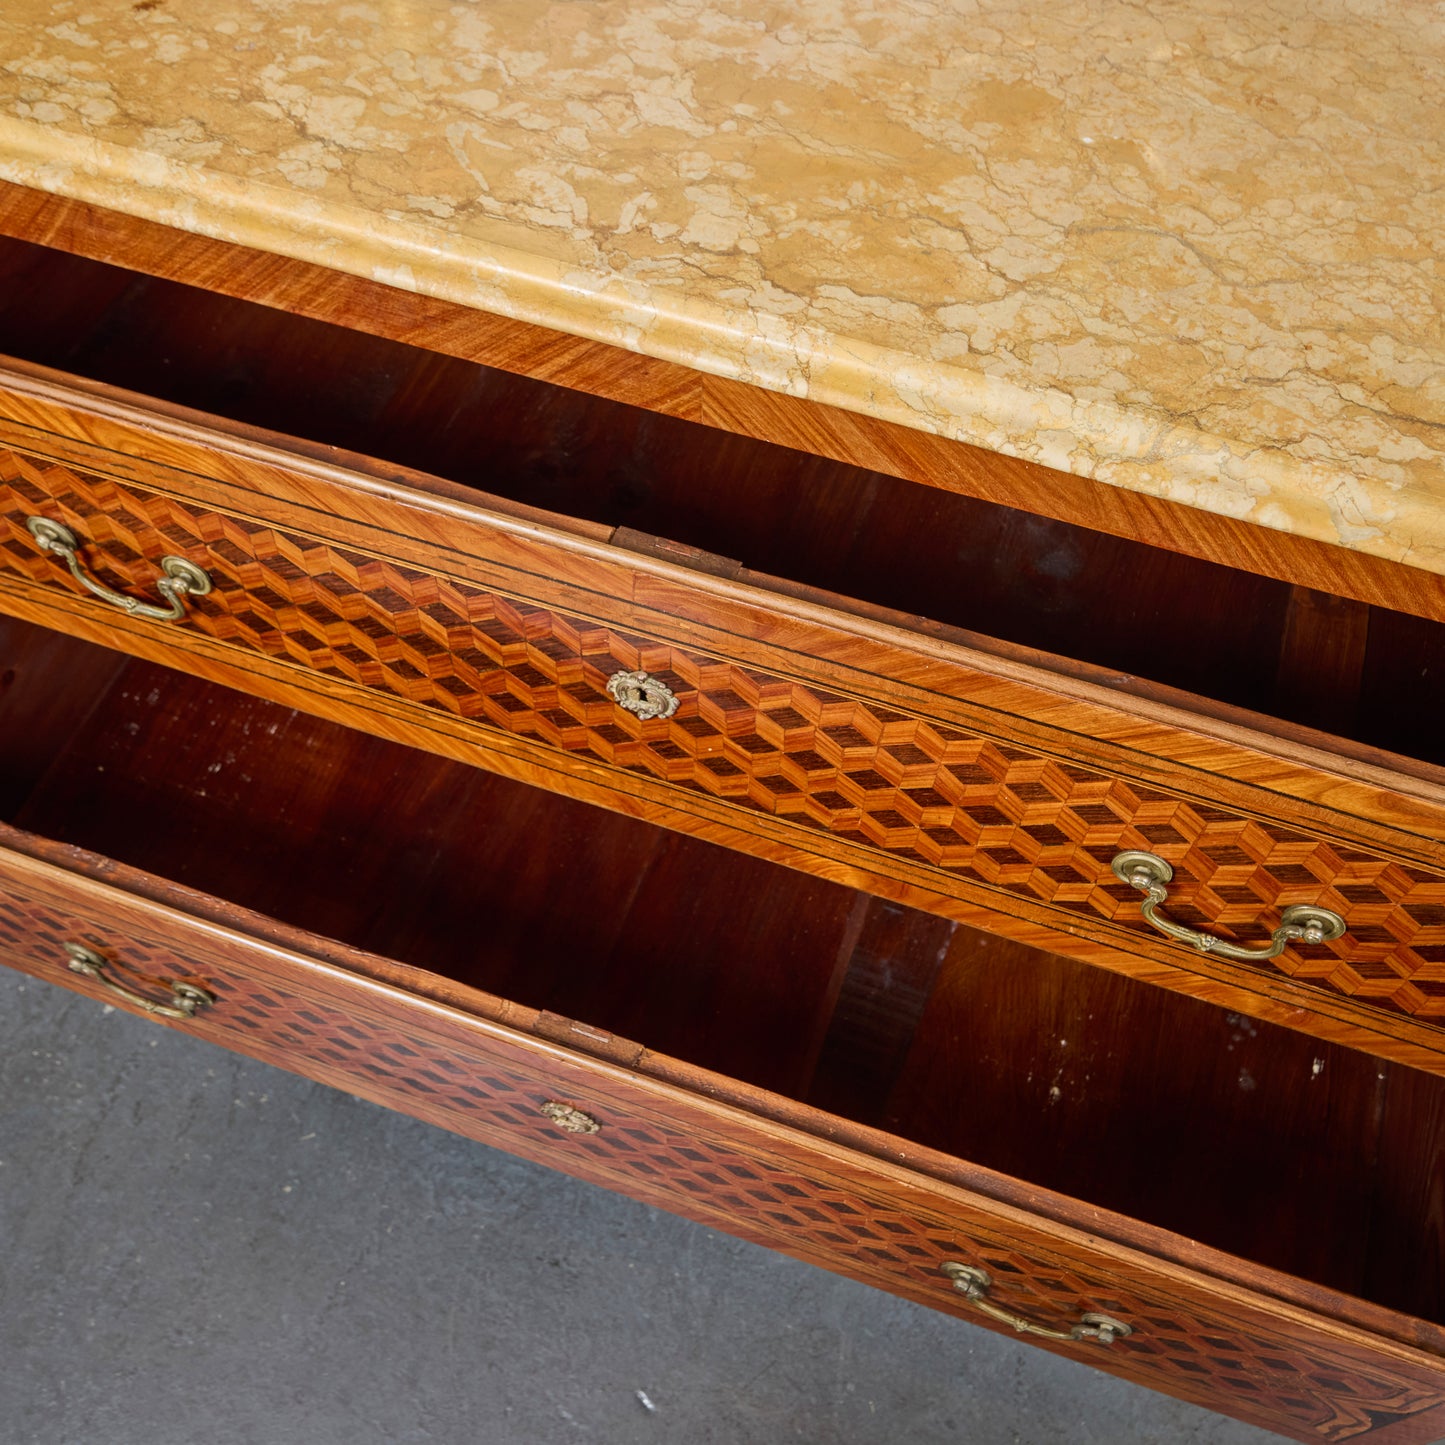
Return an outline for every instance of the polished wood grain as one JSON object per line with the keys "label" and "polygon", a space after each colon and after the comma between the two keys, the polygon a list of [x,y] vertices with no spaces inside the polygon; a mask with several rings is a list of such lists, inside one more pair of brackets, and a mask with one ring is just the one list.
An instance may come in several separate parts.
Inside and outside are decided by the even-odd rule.
{"label": "polished wood grain", "polygon": [[[805,1099],[814,1106],[867,1124],[878,1124],[909,1054],[957,925],[948,920],[876,899],[864,915],[839,986],[817,1063],[808,1080]],[[966,1033],[954,1038],[955,1047],[966,1049]]]}
{"label": "polished wood grain", "polygon": [[697,410],[697,373],[673,364],[493,314],[401,290],[307,263],[184,232],[0,181],[0,233],[124,267],[378,335],[671,414],[688,416]]}
{"label": "polished wood grain", "polygon": [[[405,743],[478,764],[509,777],[675,829],[794,868],[817,873],[886,898],[938,913],[981,929],[997,930],[1046,950],[1062,952],[1164,987],[1428,1070],[1438,1068],[1440,1055],[1429,1036],[1415,1044],[1395,1021],[1383,1017],[1342,1019],[1321,1014],[1316,998],[1278,986],[1274,997],[1220,979],[1182,971],[1060,930],[1048,924],[1046,910],[1003,915],[994,907],[974,906],[962,899],[942,898],[931,889],[834,860],[825,861],[775,833],[749,834],[729,824],[681,812],[665,798],[654,801],[640,787],[627,792],[583,776],[551,770],[544,762],[475,746],[439,747],[435,738],[402,722],[390,728],[378,723],[374,707],[359,717],[352,706],[325,693],[308,693],[290,686],[273,689],[277,701]],[[95,627],[93,617],[79,608],[62,623],[74,635],[160,661],[174,658],[174,648],[145,629],[127,637],[108,625]],[[270,695],[267,680],[191,649],[185,659],[186,671],[256,695]],[[33,608],[23,596],[7,598],[5,609],[39,622],[53,622],[49,608]]]}
{"label": "polished wood grain", "polygon": [[[677,1088],[639,1070],[558,1047],[535,1035],[411,995],[377,979],[365,954],[351,954],[344,969],[190,912],[184,892],[153,902],[156,882],[129,891],[131,876],[73,853],[60,868],[35,856],[24,836],[6,831],[0,937],[8,963],[92,993],[55,961],[59,942],[78,935],[143,977],[203,977],[218,1002],[182,1028],[385,1104],[984,1324],[939,1278],[939,1261],[958,1257],[982,1263],[1001,1281],[1009,1304],[1043,1321],[1068,1321],[1083,1307],[1101,1308],[1139,1322],[1125,1347],[1091,1347],[1090,1363],[1304,1439],[1426,1441],[1437,1417],[1445,1363],[1419,1346],[1422,1325],[1377,1311],[1383,1334],[1349,1322],[1360,1306],[1316,1290],[1312,1309],[1292,1302],[1293,1282],[1261,1270],[1255,1291],[1005,1206],[991,1198],[828,1142],[826,1117],[808,1131],[750,1114],[723,1098]],[[551,1099],[588,1112],[602,1127],[591,1137],[560,1133],[539,1111]],[[1129,1226],[1100,1214],[1101,1231]],[[1077,1357],[1085,1345],[1046,1346]]]}
{"label": "polished wood grain", "polygon": [[99,648],[60,645],[56,635],[0,615],[0,724],[7,742],[0,754],[0,816],[10,816],[31,792],[39,778],[46,777],[80,721],[100,706],[129,660],[123,654]]}
{"label": "polished wood grain", "polygon": [[[44,593],[0,585],[5,607],[162,660],[221,664],[207,675],[407,741],[631,811],[868,889],[1424,1067],[1439,1067],[1440,1038],[1432,1017],[1444,791],[1432,770],[1224,724],[976,650],[757,586],[758,579],[703,574],[461,502],[411,476],[386,482],[165,415],[14,374],[6,402],[16,457],[46,455],[42,469],[24,461],[11,486],[32,490],[55,465],[67,515],[83,533],[124,543],[105,563],[128,588],[150,585],[157,559],[187,533],[205,546],[195,553],[225,584],[179,628],[105,619],[39,554],[13,511],[8,559]],[[1262,901],[1326,901],[1319,891],[1345,888],[1336,906],[1356,920],[1347,953],[1287,958],[1269,971],[1205,957],[1158,939],[1137,919],[1136,896],[1107,875],[1108,857],[1120,846],[1155,846],[1179,866],[1181,916],[1258,937]],[[851,766],[905,770],[891,786],[958,789],[954,744],[995,759],[976,781],[1010,790],[1000,819],[1033,840],[991,860],[915,848],[901,793],[856,836],[830,818],[831,792]],[[600,692],[610,670],[641,665],[666,672],[688,695],[687,709],[659,732],[641,733]],[[914,762],[842,754],[835,785],[811,763],[820,724],[887,742],[901,728],[927,748]],[[445,654],[503,645],[515,633],[516,684],[479,653],[474,661],[513,701],[478,728],[492,683],[439,690]],[[796,753],[803,761],[784,802],[753,768]],[[424,606],[448,637],[416,636]],[[737,693],[761,687],[760,700],[733,714]],[[758,736],[761,752],[733,752],[744,732]],[[727,722],[703,725],[715,692]],[[401,675],[393,635],[416,657]],[[1421,963],[1388,963],[1406,945]],[[926,760],[938,783],[908,773]],[[730,773],[707,766],[718,748]]]}
{"label": "polished wood grain", "polygon": [[[1351,600],[1303,587],[1291,587],[1275,684],[1278,690],[1294,699],[1298,710],[1292,714],[1325,731],[1355,737],[1362,728],[1361,710],[1369,706],[1364,685],[1374,610]],[[1391,711],[1413,711],[1427,700],[1418,686],[1411,693],[1397,687],[1392,693]],[[1374,740],[1381,736],[1366,719],[1363,724]],[[1433,637],[1426,642],[1426,657],[1433,652]],[[1392,619],[1382,612],[1379,617],[1386,626]]]}
{"label": "polished wood grain", "polygon": [[[1370,619],[1370,643],[1365,657],[1363,682],[1358,706],[1374,715],[1368,729],[1385,746],[1408,755],[1422,737],[1441,734],[1441,719],[1445,717],[1445,667],[1437,651],[1432,624],[1401,614],[1376,612]],[[1403,695],[1411,697],[1410,706],[1395,706],[1394,699]]]}
{"label": "polished wood grain", "polygon": [[[615,544],[701,566],[700,552],[720,555],[747,569],[923,618],[1298,721],[1318,723],[1317,687],[1276,667],[1290,589],[1249,574],[739,437],[291,315],[12,242],[0,250],[0,351],[264,429],[346,449],[613,530]],[[45,299],[59,291],[72,300],[59,319]],[[1338,672],[1301,653],[1331,685]],[[1420,755],[1445,761],[1445,743]],[[316,396],[315,377],[337,378]]]}
{"label": "polished wood grain", "polygon": [[1091,481],[898,425],[693,371],[688,368],[296,261],[189,234],[59,197],[0,182],[0,233],[552,383],[1225,565],[1436,620],[1445,620],[1445,580],[1436,574]]}
{"label": "polished wood grain", "polygon": [[1171,551],[1433,620],[1445,620],[1445,578],[1416,568],[1104,484],[901,426],[718,377],[703,377],[701,421],[744,434]]}
{"label": "polished wood grain", "polygon": [[[346,967],[352,954],[323,935],[259,917],[256,905],[325,923],[355,942],[400,944],[407,956],[436,958],[434,972],[367,954],[369,969],[412,994],[473,1010],[482,999],[487,1016],[503,1023],[525,1018],[527,1028],[575,1048],[649,1068],[678,1086],[716,1092],[716,1078],[705,1069],[647,1051],[554,1012],[537,1012],[455,980],[475,976],[474,952],[452,946],[447,915],[471,918],[471,895],[465,890],[409,898],[421,876],[407,872],[407,860],[418,850],[424,857],[438,850],[451,827],[453,848],[468,851],[467,817],[414,806],[386,848],[375,847],[381,828],[355,826],[358,818],[369,821],[352,788],[309,791],[307,806],[289,815],[286,832],[301,836],[297,872],[306,840],[340,840],[336,872],[386,892],[388,871],[369,860],[395,856],[400,877],[384,907],[376,908],[366,888],[323,889],[327,874],[313,868],[311,886],[297,886],[274,867],[264,848],[245,848],[244,839],[265,829],[244,822],[245,817],[271,817],[279,801],[274,793],[248,787],[249,773],[230,752],[205,742],[207,728],[227,716],[236,697],[191,679],[134,663],[90,705],[78,693],[54,720],[51,767],[31,782],[34,792],[24,807],[52,806],[58,787],[64,800],[77,746],[117,746],[102,769],[86,768],[96,786],[87,794],[93,810],[61,807],[55,820],[69,837],[91,836],[98,816],[123,848],[144,847],[152,859],[180,859],[238,895],[240,906],[107,860],[103,877],[124,878],[127,891],[163,904],[183,896],[189,913]],[[939,946],[954,938],[963,968],[974,967],[973,947],[946,924],[860,897],[842,933],[848,978],[867,981],[867,990],[814,973],[822,997],[836,996],[829,1035],[897,1042],[916,1028],[924,1002],[932,1011],[935,997],[920,981],[937,975]],[[336,771],[321,760],[340,758],[349,777],[367,779],[366,792],[395,806],[416,789],[423,799],[464,791],[470,772],[407,750],[379,746],[346,730],[280,710],[257,707],[238,734],[262,739],[258,746],[284,777]],[[846,1138],[861,1151],[912,1162],[937,1174],[1065,1222],[1097,1230],[1105,1223],[1096,1212],[964,1166],[955,1158],[909,1144],[906,1154],[875,1132],[832,1120],[831,1137]],[[127,747],[142,756],[151,751],[156,720],[180,714],[193,725],[195,742],[176,766],[175,786],[146,795],[144,808],[130,812],[134,833],[118,822],[115,800],[131,795]],[[743,1084],[737,1077],[750,1045],[745,1037],[734,1040],[728,1094],[751,1110],[792,1124],[808,1119],[807,1109]],[[1193,1267],[1231,1272],[1230,1257],[1196,1255],[1195,1248],[1134,1220],[1127,1238]],[[24,680],[0,699],[0,734],[14,729],[8,745],[24,747],[24,696],[30,685]],[[56,634],[39,633],[51,647],[55,670],[85,671],[90,645]],[[75,843],[32,839],[25,846],[34,855],[70,868],[76,860]],[[230,815],[221,829],[196,829],[192,825],[219,786],[221,805]],[[546,832],[568,833],[570,805],[533,793],[551,807]],[[610,815],[585,809],[607,850],[618,841]],[[560,909],[575,942],[584,941],[592,919]],[[885,1101],[890,1088],[885,1075],[876,1075],[877,1100],[857,1095],[863,1113]],[[627,897],[601,895],[603,911],[610,917],[631,907]],[[502,907],[499,918],[523,947],[526,931],[516,931],[517,909]],[[95,712],[118,712],[113,740],[95,725]],[[588,953],[574,949],[570,959],[573,972],[587,972]],[[528,862],[503,853],[494,859],[514,871]],[[1230,1274],[1251,1289],[1257,1283],[1247,1270]],[[882,1009],[856,1006],[866,992]],[[990,1041],[1008,1034],[988,1024]],[[186,843],[177,849],[167,835],[181,835]],[[515,959],[493,961],[515,970]],[[443,945],[427,945],[435,930]],[[668,960],[653,957],[653,967],[665,967]],[[1356,1319],[1379,1323],[1368,1311]],[[1168,995],[1145,992],[1169,1005]],[[1037,994],[1049,1006],[1049,988]],[[425,786],[442,775],[440,787]],[[798,1042],[807,1050],[806,1029]]]}
{"label": "polished wood grain", "polygon": [[[1433,1311],[1441,1298],[1437,1279],[1388,1273],[1382,1262],[1416,1250],[1429,1257],[1438,1225],[1427,1197],[1445,1145],[1438,1111],[1445,1102],[1444,1082],[1233,1013],[1150,989],[999,937],[961,928],[954,937],[891,1090],[875,1099],[867,1121],[1068,1194],[1140,1217],[1258,1262],[1419,1314]],[[1408,1231],[1409,1241],[1379,1237],[1379,1219]],[[1381,1174],[1374,1166],[1382,1151],[1397,1159],[1395,1170]],[[1302,1200],[1309,1200],[1307,1227],[1297,1213]]]}
{"label": "polished wood grain", "polygon": [[849,889],[318,720],[137,661],[72,731],[65,749],[11,817],[32,832],[75,844],[329,937],[342,938],[531,1007],[565,1015],[770,1089],[800,1090],[830,1011],[834,973],[851,952],[856,898]]}
{"label": "polished wood grain", "polygon": [[[901,629],[909,619],[744,572],[719,578],[593,542],[609,535],[536,510],[517,513],[489,496],[455,489],[435,479],[332,452],[339,465],[238,428],[161,407],[138,408],[118,393],[58,384],[42,371],[11,367],[4,379],[4,431],[19,449],[117,481],[141,483],[156,495],[191,501],[270,524],[324,527],[337,544],[389,548],[401,562],[461,567],[476,580],[526,573],[554,578],[563,595],[588,596],[596,607],[615,597],[618,617],[644,617],[649,609],[673,608],[701,630],[705,618],[726,617],[740,639],[745,629],[811,656],[824,643],[815,621],[825,616],[857,655],[879,655],[874,639],[904,640],[916,656],[909,680],[947,691],[945,659],[967,652],[974,665],[1019,688],[1020,712],[1047,719],[1050,695],[1110,736],[1161,719],[1184,720],[1179,707],[1151,701],[1172,696],[1204,708],[1207,702],[1156,688],[1107,688],[1104,673],[1069,667],[1063,660],[1005,645],[982,651],[987,639],[919,622],[915,633]],[[1299,766],[1298,792],[1344,802],[1337,787],[1389,785],[1427,801],[1445,796],[1444,771],[1257,717],[1217,708],[1187,721],[1247,777],[1269,775],[1271,786],[1291,786],[1274,768],[1265,772],[1228,750],[1236,737]],[[1307,781],[1310,767],[1327,756],[1342,778],[1318,790]],[[1192,745],[1170,747],[1161,740],[1160,752],[1202,761]],[[1405,804],[1396,820],[1405,827],[1424,824]],[[1106,710],[1131,720],[1109,728]],[[980,645],[970,649],[954,643],[956,637]]]}
{"label": "polished wood grain", "polygon": [[[1043,519],[715,434],[701,428],[244,303],[123,273],[35,246],[0,246],[0,341],[47,363],[69,365],[172,401],[221,410],[267,432],[307,432],[311,455],[328,459],[336,443],[389,458],[350,456],[348,467],[399,481],[408,465],[452,477],[422,484],[499,508],[566,528],[705,569],[697,550],[747,558],[745,571],[768,574],[767,585],[872,615],[906,614],[916,624],[991,650],[1027,657],[1041,648],[1044,665],[1146,697],[1167,698],[1170,686],[1229,703],[1273,714],[1284,738],[1290,721],[1333,724],[1368,744],[1399,736],[1398,716],[1426,715],[1437,704],[1445,630],[1415,623],[1419,672],[1392,673],[1388,699],[1359,695],[1379,669],[1339,666],[1345,600],[1285,587]],[[1407,753],[1440,760],[1439,730],[1416,729]],[[1374,609],[1384,648],[1407,618]],[[1300,619],[1318,614],[1315,646],[1300,646]],[[1371,619],[1357,605],[1352,637],[1366,647]],[[59,325],[46,298],[57,292],[71,300]],[[318,374],[340,379],[313,395]],[[1300,610],[1303,596],[1317,598],[1313,614]]]}
{"label": "polished wood grain", "polygon": [[[1014,943],[223,690],[138,661],[94,699],[74,696],[52,715],[53,758],[9,817],[29,830],[279,919],[309,938],[333,938],[560,1020],[550,1036],[577,1047],[608,1034],[965,1159],[1177,1231],[1330,1287],[1365,1293],[1403,1312],[1434,1317],[1437,1282],[1394,1270],[1420,1217],[1427,1250],[1434,1226],[1429,1190],[1445,1140],[1445,1084]],[[21,663],[12,693],[0,701],[0,758],[27,745],[22,695],[46,677]],[[82,675],[94,648],[49,634],[55,661]],[[1397,1221],[1388,1241],[1368,1226],[1382,1216]],[[1383,1151],[1397,1162],[1377,1178],[1370,1164]]]}
{"label": "polished wood grain", "polygon": [[[1397,716],[1427,713],[1437,700],[1428,674],[1394,676],[1388,708],[1360,695],[1366,674],[1339,661],[1368,646],[1371,608],[1088,530],[756,442],[268,308],[129,273],[34,245],[0,245],[0,350],[263,428],[386,460],[352,463],[382,474],[387,463],[422,470],[520,506],[543,507],[576,526],[594,523],[621,546],[716,571],[700,553],[734,559],[723,570],[759,572],[867,605],[1068,658],[1070,665],[1143,693],[1160,683],[1372,743],[1398,735]],[[1408,752],[1438,762],[1445,757],[1439,734],[1419,729]],[[1424,659],[1445,656],[1445,627],[1417,639]],[[1350,647],[1342,647],[1345,609],[1354,607]],[[1377,631],[1385,638],[1398,614],[1379,613]],[[57,293],[68,299],[58,315],[47,299]],[[317,395],[315,377],[335,378]]]}

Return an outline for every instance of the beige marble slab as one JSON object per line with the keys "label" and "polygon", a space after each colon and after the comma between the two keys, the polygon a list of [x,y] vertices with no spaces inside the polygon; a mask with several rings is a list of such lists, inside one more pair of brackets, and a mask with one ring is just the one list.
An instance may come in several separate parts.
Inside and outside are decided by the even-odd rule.
{"label": "beige marble slab", "polygon": [[554,0],[4,0],[0,7],[0,176],[199,232],[298,257],[982,445],[1116,484],[1445,573],[1445,5],[1421,0],[1061,0]]}

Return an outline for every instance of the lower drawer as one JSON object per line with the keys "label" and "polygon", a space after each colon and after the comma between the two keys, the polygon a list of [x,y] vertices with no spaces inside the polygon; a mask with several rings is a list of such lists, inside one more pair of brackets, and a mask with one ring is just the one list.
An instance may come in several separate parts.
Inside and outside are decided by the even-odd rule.
{"label": "lower drawer", "polygon": [[[703,1093],[654,1078],[623,1042],[573,1024],[578,1043],[634,1056],[631,1068],[542,1038],[543,1017],[481,997],[444,1005],[384,977],[402,972],[380,960],[332,948],[333,963],[272,941],[282,930],[91,857],[69,856],[64,867],[43,860],[49,849],[22,835],[0,854],[0,943],[7,963],[127,1007],[190,1007],[200,991],[211,998],[178,1027],[485,1142],[994,1328],[1065,1333],[1102,1316],[1129,1329],[1125,1338],[1043,1342],[1115,1373],[1305,1439],[1431,1439],[1444,1421],[1445,1361],[1279,1299],[1291,1282],[1264,1279],[1253,1293],[842,1145],[776,1117],[780,1101],[728,1102],[726,1080]],[[951,1262],[982,1270],[990,1277],[983,1301],[1017,1321],[982,1315],[942,1271]],[[103,976],[84,981],[66,968],[76,944],[102,961]],[[492,1011],[511,1018],[509,1027],[484,1017]]]}
{"label": "lower drawer", "polygon": [[[9,822],[0,831],[0,951],[7,963],[438,1124],[953,1313],[1303,1440],[1431,1441],[1445,1428],[1445,1340],[1439,1284],[1394,1260],[1429,1244],[1428,1188],[1445,1154],[1441,1082],[1274,1029],[1261,1038],[1207,1006],[994,939],[809,878],[59,639],[5,625],[10,690],[0,702],[0,801]],[[1222,1253],[1157,1227],[1172,1207],[1157,1183],[1214,1150],[1214,1229],[1243,1238],[1266,1216],[1278,1217],[1261,1261]],[[1114,1061],[1131,1086],[1090,1105],[1046,1058],[1045,1019]],[[1035,1164],[1013,1176],[990,1168],[1007,1149],[986,1135],[983,1164],[952,1148],[967,1112],[997,1122]],[[1174,1144],[1148,1122],[1172,1078],[1181,1099],[1212,1099],[1217,1146],[1180,1118]],[[1037,1174],[1102,1154],[1116,1196],[1069,1198]],[[1272,1178],[1230,1162],[1270,1154],[1269,1126],[1281,1112],[1300,1155]],[[1291,1048],[1320,1049],[1318,1093],[1290,1091],[1267,1069],[1305,1063]],[[1311,1183],[1343,1175],[1347,1195],[1370,1168],[1383,1177],[1354,1215]],[[1390,1203],[1402,1240],[1363,1252],[1356,1224]],[[1258,1070],[1258,1107],[1243,1108],[1215,1083]],[[1384,1177],[1402,1152],[1415,1156],[1417,1190]],[[1141,1008],[1167,1046],[1153,1064]],[[1227,1055],[1207,1032],[1214,1023],[1239,1036]],[[1012,1029],[1031,1052],[1006,1066]],[[1376,1302],[1339,1290],[1341,1268]],[[1301,1267],[1299,1278],[1270,1267],[1282,1251]],[[41,703],[28,684],[62,678]],[[1036,1071],[1056,1080],[1029,1101]],[[1090,1044],[1091,1017],[1109,1026]]]}

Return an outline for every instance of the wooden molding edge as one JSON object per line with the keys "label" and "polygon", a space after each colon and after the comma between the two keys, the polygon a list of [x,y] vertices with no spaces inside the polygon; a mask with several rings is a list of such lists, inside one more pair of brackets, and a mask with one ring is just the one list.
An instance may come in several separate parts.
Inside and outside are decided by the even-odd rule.
{"label": "wooden molding edge", "polygon": [[[230,487],[237,483],[272,502],[284,494],[278,472],[468,525],[557,547],[582,563],[623,564],[648,578],[644,587],[629,581],[627,594],[635,604],[682,605],[686,593],[751,607],[775,605],[791,619],[812,623],[923,657],[943,659],[1032,690],[1036,697],[1017,711],[1039,722],[1041,701],[1074,702],[1139,719],[1424,802],[1432,808],[1445,807],[1445,768],[1076,660],[922,619],[737,566],[732,570],[690,566],[684,549],[665,544],[637,549],[606,525],[582,521],[338,449],[305,443],[169,403],[157,402],[103,383],[74,379],[46,367],[0,357],[0,438],[25,450],[28,432],[38,427],[56,456],[94,467],[94,461],[69,446],[101,446],[112,456],[144,459],[146,473],[132,478],[138,485],[166,489],[153,470],[163,466]],[[159,436],[172,445],[168,461],[152,449]],[[295,525],[285,508],[270,518],[280,525]],[[706,627],[708,606],[690,618]],[[615,590],[615,577],[601,588]]]}

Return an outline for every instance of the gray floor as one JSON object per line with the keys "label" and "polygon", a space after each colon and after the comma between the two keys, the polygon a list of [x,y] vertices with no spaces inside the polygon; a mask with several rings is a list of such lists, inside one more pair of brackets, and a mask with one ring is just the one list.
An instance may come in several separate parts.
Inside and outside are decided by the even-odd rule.
{"label": "gray floor", "polygon": [[490,1445],[494,1442],[835,1442],[862,1445],[966,1441],[971,1445],[1258,1445],[1278,1439],[715,1233],[0,969],[0,1443],[14,1445]]}

